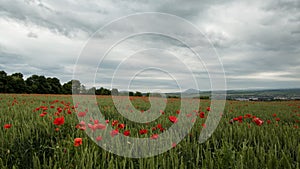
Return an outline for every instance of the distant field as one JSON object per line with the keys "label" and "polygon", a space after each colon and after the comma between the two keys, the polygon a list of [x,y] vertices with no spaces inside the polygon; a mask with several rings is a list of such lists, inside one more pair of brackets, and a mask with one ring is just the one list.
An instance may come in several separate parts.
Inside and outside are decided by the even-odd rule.
{"label": "distant field", "polygon": [[[299,128],[300,114],[300,101],[268,102],[249,102],[227,101],[224,113],[218,127],[212,136],[203,144],[198,144],[198,138],[202,129],[205,125],[205,120],[209,112],[210,100],[201,100],[201,107],[188,113],[186,117],[196,122],[190,133],[177,145],[173,144],[173,149],[154,157],[138,159],[124,158],[108,152],[99,147],[92,139],[87,136],[84,130],[91,132],[96,124],[100,128],[109,125],[116,129],[118,134],[122,134],[134,137],[146,138],[150,137],[154,139],[173,125],[174,119],[179,115],[180,99],[168,99],[166,110],[161,110],[161,117],[151,123],[143,124],[138,124],[124,118],[116,111],[111,97],[97,96],[97,105],[103,113],[108,123],[100,124],[96,119],[91,119],[89,123],[82,124],[75,115],[88,116],[89,111],[81,112],[76,111],[77,105],[73,105],[71,96],[67,95],[12,95],[0,94],[0,122],[2,126],[0,130],[0,168],[66,168],[109,168],[113,169],[122,168],[221,168],[247,168],[251,169],[258,168],[300,168],[300,132]],[[141,116],[145,116],[150,106],[147,97],[131,97],[131,101],[135,107],[141,111]],[[102,141],[101,136],[95,135],[94,141]]]}

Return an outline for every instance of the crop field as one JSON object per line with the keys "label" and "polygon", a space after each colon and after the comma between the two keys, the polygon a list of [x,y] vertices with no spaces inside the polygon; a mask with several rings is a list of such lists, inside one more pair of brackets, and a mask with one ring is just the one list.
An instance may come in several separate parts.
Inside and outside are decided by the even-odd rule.
{"label": "crop field", "polygon": [[[155,140],[159,138],[160,134],[166,131],[179,120],[180,108],[180,99],[173,98],[166,101],[166,110],[159,110],[160,117],[154,121],[144,124],[131,121],[122,116],[116,109],[111,97],[97,96],[97,104],[105,118],[105,123],[91,117],[89,121],[81,121],[80,117],[89,116],[90,110],[77,111],[78,104],[73,104],[72,95],[28,95],[0,94],[0,122],[1,126],[0,133],[0,168],[38,168],[51,169],[60,168],[64,169],[75,168],[96,168],[125,169],[136,168],[143,169],[162,168],[166,169],[175,168],[228,168],[247,169],[266,168],[270,169],[283,168],[300,168],[300,132],[299,128],[300,114],[300,101],[266,102],[249,102],[227,101],[221,121],[212,136],[205,142],[201,144],[198,141],[202,129],[206,127],[205,121],[210,112],[210,100],[200,100],[200,108],[187,113],[186,117],[195,124],[187,136],[177,144],[170,142],[172,149],[156,156],[145,158],[131,158],[119,156],[105,150],[98,146],[97,142],[104,141],[102,135],[97,135],[93,138],[88,137],[86,133],[104,129],[109,126],[114,129],[110,134],[112,138],[119,134],[127,137],[148,138]],[[150,107],[148,97],[131,97],[130,99],[135,108],[140,111],[140,116],[146,116]]]}

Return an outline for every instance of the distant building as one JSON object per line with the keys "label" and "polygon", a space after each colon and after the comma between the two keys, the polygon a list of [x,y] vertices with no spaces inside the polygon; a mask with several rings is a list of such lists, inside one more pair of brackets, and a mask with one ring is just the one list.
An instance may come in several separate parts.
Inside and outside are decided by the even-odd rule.
{"label": "distant building", "polygon": [[249,98],[250,101],[259,101],[259,98]]}
{"label": "distant building", "polygon": [[249,101],[249,99],[245,98],[235,98],[236,101]]}
{"label": "distant building", "polygon": [[288,100],[288,98],[286,97],[274,97],[274,100]]}
{"label": "distant building", "polygon": [[300,100],[300,96],[294,96],[296,97],[291,97],[291,100]]}

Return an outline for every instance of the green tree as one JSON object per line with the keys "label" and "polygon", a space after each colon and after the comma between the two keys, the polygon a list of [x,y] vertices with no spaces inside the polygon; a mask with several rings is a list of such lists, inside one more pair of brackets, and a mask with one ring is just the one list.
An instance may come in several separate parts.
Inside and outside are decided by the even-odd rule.
{"label": "green tree", "polygon": [[38,79],[38,84],[37,82],[38,89],[39,90],[35,93],[46,94],[50,93],[50,85],[49,85],[45,76],[39,76]]}
{"label": "green tree", "polygon": [[96,89],[95,94],[97,95],[101,95],[103,91],[103,87],[102,87],[98,89]]}
{"label": "green tree", "polygon": [[4,71],[0,71],[0,93],[5,93],[7,89],[7,73]]}
{"label": "green tree", "polygon": [[129,94],[129,96],[134,96],[134,92],[130,91]]}
{"label": "green tree", "polygon": [[79,94],[81,90],[81,84],[79,80],[71,80],[68,82],[63,84],[62,89],[62,93],[65,94]]}
{"label": "green tree", "polygon": [[27,87],[27,92],[29,93],[46,94],[50,93],[50,90],[51,88],[45,76],[32,75],[31,77],[27,78],[25,82]]}
{"label": "green tree", "polygon": [[141,97],[142,96],[143,96],[141,92],[137,91],[136,90],[135,96]]}
{"label": "green tree", "polygon": [[29,77],[25,80],[26,88],[27,93],[37,93],[38,91],[38,84],[37,86],[39,77],[38,75],[33,75]]}
{"label": "green tree", "polygon": [[108,89],[104,88],[103,93],[103,95],[111,95],[111,91]]}
{"label": "green tree", "polygon": [[65,94],[72,94],[72,81],[70,81],[68,82],[63,84],[62,89],[62,93]]}
{"label": "green tree", "polygon": [[72,84],[72,94],[80,94],[81,88],[81,84],[79,80],[71,80]]}
{"label": "green tree", "polygon": [[50,88],[49,91],[50,94],[61,94],[62,92],[62,86],[59,79],[55,77],[53,78],[47,78],[47,83],[48,83]]}
{"label": "green tree", "polygon": [[96,94],[96,89],[97,88],[93,87],[87,90],[87,94],[93,95]]}
{"label": "green tree", "polygon": [[9,93],[25,93],[26,91],[26,87],[25,82],[23,78],[23,74],[21,73],[15,73],[11,75],[6,77],[7,82],[6,83],[6,92]]}
{"label": "green tree", "polygon": [[119,94],[118,89],[114,88],[111,90],[111,95],[118,96]]}
{"label": "green tree", "polygon": [[98,95],[111,95],[111,91],[108,89],[101,87],[101,88],[96,90],[95,94]]}

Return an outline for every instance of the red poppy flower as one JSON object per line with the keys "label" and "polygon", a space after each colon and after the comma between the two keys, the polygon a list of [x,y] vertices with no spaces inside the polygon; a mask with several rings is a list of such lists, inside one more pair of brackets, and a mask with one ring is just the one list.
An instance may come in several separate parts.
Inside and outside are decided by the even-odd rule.
{"label": "red poppy flower", "polygon": [[158,134],[154,134],[149,138],[152,139],[158,139],[159,135]]}
{"label": "red poppy flower", "polygon": [[83,125],[85,125],[85,123],[86,122],[82,121],[78,124]]}
{"label": "red poppy flower", "polygon": [[203,128],[206,128],[206,124],[204,122],[202,125]]}
{"label": "red poppy flower", "polygon": [[267,120],[267,124],[270,124],[271,122],[271,120]]}
{"label": "red poppy flower", "polygon": [[147,134],[148,130],[146,129],[142,129],[138,132],[142,135],[145,134]]}
{"label": "red poppy flower", "polygon": [[57,110],[60,114],[63,110],[62,108],[58,107]]}
{"label": "red poppy flower", "polygon": [[253,116],[250,114],[246,114],[244,118],[251,118]]}
{"label": "red poppy flower", "polygon": [[106,129],[106,125],[99,123],[98,124],[94,124],[95,128],[97,129],[101,129],[102,130]]}
{"label": "red poppy flower", "polygon": [[112,130],[110,133],[111,136],[113,137],[119,134],[119,133],[118,129],[114,129],[116,130]]}
{"label": "red poppy flower", "polygon": [[276,118],[277,123],[279,120],[280,122],[280,118]]}
{"label": "red poppy flower", "polygon": [[243,121],[243,116],[239,116],[238,119],[239,123],[242,123]]}
{"label": "red poppy flower", "polygon": [[55,116],[60,116],[60,113],[59,112],[55,112],[54,115]]}
{"label": "red poppy flower", "polygon": [[276,117],[278,115],[275,113],[271,116]]}
{"label": "red poppy flower", "polygon": [[88,127],[93,131],[95,131],[96,130],[96,126],[91,124],[88,124]]}
{"label": "red poppy flower", "polygon": [[120,129],[124,129],[125,128],[125,124],[119,124],[118,127]]}
{"label": "red poppy flower", "polygon": [[238,119],[239,120],[243,120],[243,116],[239,116]]}
{"label": "red poppy flower", "polygon": [[5,124],[4,127],[6,129],[8,129],[12,127],[12,125],[10,124]]}
{"label": "red poppy flower", "polygon": [[80,126],[79,129],[82,130],[86,130],[86,126],[84,125],[85,126]]}
{"label": "red poppy flower", "polygon": [[186,117],[190,117],[194,114],[190,113],[186,115]]}
{"label": "red poppy flower", "polygon": [[172,123],[176,123],[178,120],[176,116],[169,116],[169,119]]}
{"label": "red poppy flower", "polygon": [[75,138],[74,141],[74,146],[77,147],[81,145],[82,145],[82,138]]}
{"label": "red poppy flower", "polygon": [[129,136],[130,134],[130,130],[127,130],[122,133],[126,136]]}
{"label": "red poppy flower", "polygon": [[96,141],[101,141],[102,139],[101,135],[100,137],[99,135],[96,139]]}
{"label": "red poppy flower", "polygon": [[78,115],[78,117],[82,117],[86,116],[86,112],[79,112]]}
{"label": "red poppy flower", "polygon": [[61,129],[58,128],[56,128],[55,131],[57,132]]}
{"label": "red poppy flower", "polygon": [[163,132],[165,129],[164,128],[160,128],[160,132]]}
{"label": "red poppy flower", "polygon": [[208,106],[206,110],[208,111],[211,111],[211,108],[209,107]]}
{"label": "red poppy flower", "polygon": [[58,125],[58,126],[64,124],[64,117],[58,117],[60,118],[56,118],[53,122],[53,124]]}
{"label": "red poppy flower", "polygon": [[254,118],[253,121],[259,126],[261,126],[263,124],[263,120],[262,120],[258,118]]}
{"label": "red poppy flower", "polygon": [[205,118],[205,113],[204,112],[200,112],[199,116],[201,117],[199,118]]}
{"label": "red poppy flower", "polygon": [[118,124],[118,120],[113,120],[112,125],[112,126],[116,126]]}
{"label": "red poppy flower", "polygon": [[176,143],[172,143],[172,146],[173,148],[176,147],[177,144]]}
{"label": "red poppy flower", "polygon": [[157,124],[157,126],[156,127],[160,129],[162,128],[162,125],[161,124]]}

